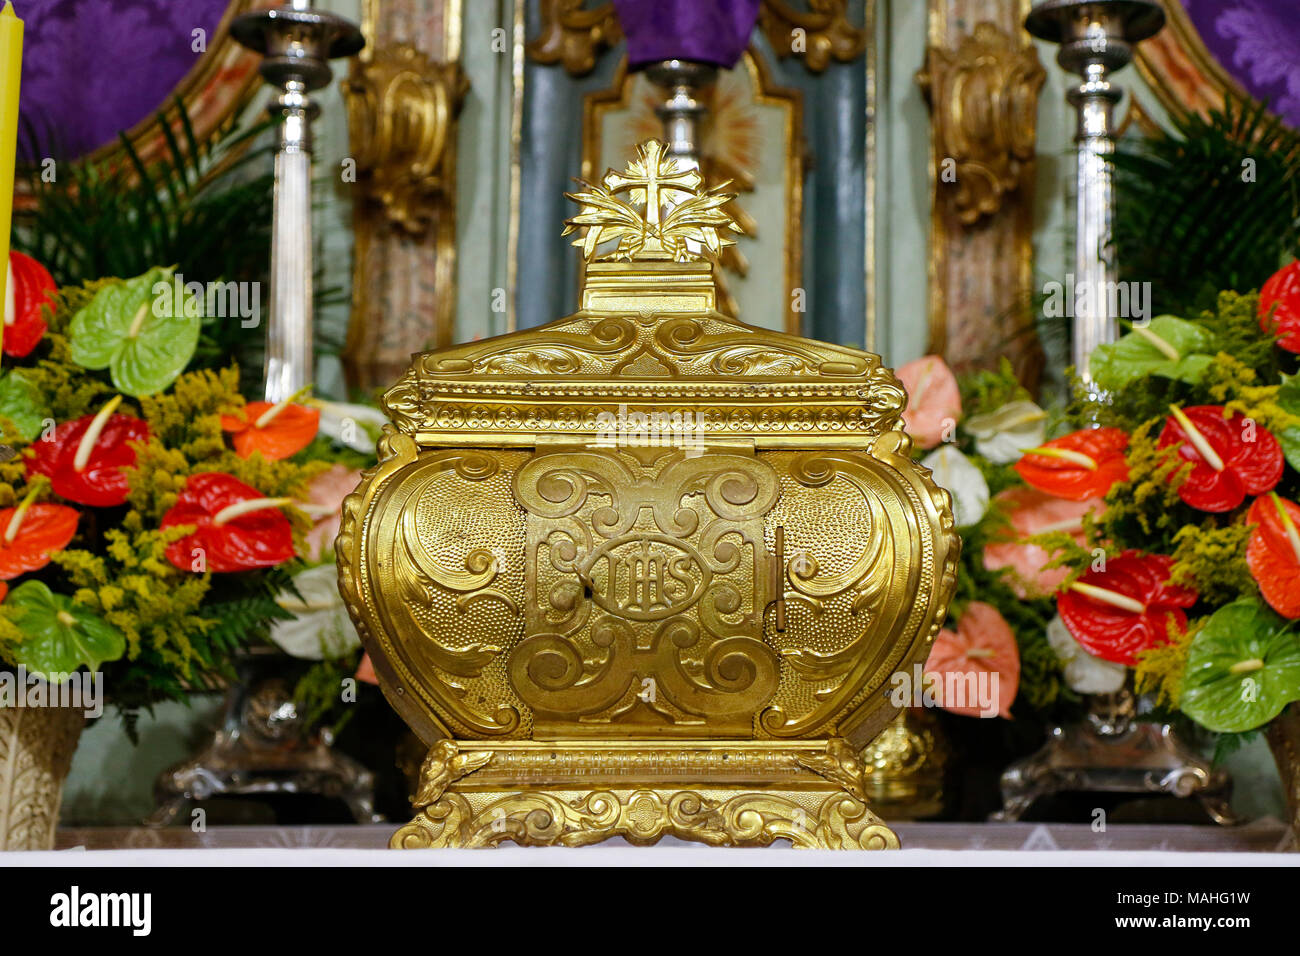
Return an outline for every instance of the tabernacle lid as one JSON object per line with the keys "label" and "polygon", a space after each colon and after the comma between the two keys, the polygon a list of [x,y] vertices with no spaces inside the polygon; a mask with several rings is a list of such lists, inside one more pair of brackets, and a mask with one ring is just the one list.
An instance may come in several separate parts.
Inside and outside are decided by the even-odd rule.
{"label": "tabernacle lid", "polygon": [[[534,445],[540,440],[598,442],[612,433],[650,429],[687,432],[695,440],[751,440],[758,447],[857,446],[897,426],[907,398],[899,382],[873,353],[757,328],[718,313],[712,259],[740,229],[723,208],[733,196],[717,188],[701,190],[701,174],[666,155],[663,144],[649,140],[622,174],[609,170],[600,182],[570,196],[582,206],[564,233],[578,232],[586,267],[580,312],[540,327],[417,355],[407,373],[384,397],[384,407],[398,428],[422,445]],[[617,240],[615,250],[597,257],[598,247]]]}

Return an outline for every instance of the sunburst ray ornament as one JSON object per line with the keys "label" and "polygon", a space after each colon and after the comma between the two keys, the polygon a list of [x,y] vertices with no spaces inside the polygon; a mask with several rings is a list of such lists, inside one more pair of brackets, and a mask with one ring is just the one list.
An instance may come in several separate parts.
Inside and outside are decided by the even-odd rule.
{"label": "sunburst ray ornament", "polygon": [[[667,153],[664,143],[651,139],[638,147],[638,155],[622,173],[609,169],[599,185],[582,182],[586,189],[565,195],[581,205],[580,213],[566,222],[565,235],[584,230],[572,243],[581,248],[585,259],[690,261],[705,258],[716,259],[724,248],[736,242],[729,234],[744,232],[734,219],[722,208],[736,196],[725,191],[730,182],[702,190],[702,177],[697,169],[683,165]],[[619,243],[613,252],[596,258],[597,248],[606,242],[615,240]],[[618,194],[628,192],[626,201]]]}

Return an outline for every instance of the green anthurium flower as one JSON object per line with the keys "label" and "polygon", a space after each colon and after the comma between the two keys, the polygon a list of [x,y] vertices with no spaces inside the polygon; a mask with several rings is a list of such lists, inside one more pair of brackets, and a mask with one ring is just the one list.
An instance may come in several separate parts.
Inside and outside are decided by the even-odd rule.
{"label": "green anthurium flower", "polygon": [[0,377],[0,418],[7,418],[26,442],[32,442],[40,435],[45,421],[49,415],[35,386],[22,376],[21,370],[14,370]]}
{"label": "green anthurium flower", "polygon": [[202,318],[197,299],[187,294],[175,295],[172,269],[154,268],[142,276],[104,287],[70,322],[71,355],[74,362],[90,370],[109,369],[115,388],[135,398],[155,394],[167,388],[189,364],[197,346]]}
{"label": "green anthurium flower", "polygon": [[1138,378],[1153,375],[1195,384],[1199,382],[1213,359],[1206,353],[1213,345],[1208,331],[1194,323],[1167,315],[1156,317],[1144,326],[1135,326],[1131,332],[1112,344],[1101,345],[1093,352],[1090,362],[1091,371],[1099,386],[1116,392]]}
{"label": "green anthurium flower", "polygon": [[1300,634],[1270,609],[1254,599],[1244,599],[1222,607],[1212,615],[1192,641],[1183,680],[1181,710],[1200,724],[1215,732],[1238,733],[1260,727],[1278,715],[1290,703],[1300,699]]}
{"label": "green anthurium flower", "polygon": [[[1277,399],[1278,405],[1291,415],[1300,416],[1300,375],[1283,376]],[[1277,438],[1287,460],[1294,469],[1300,470],[1300,426],[1293,425],[1279,431]]]}
{"label": "green anthurium flower", "polygon": [[18,620],[24,639],[16,648],[17,663],[26,667],[29,672],[45,676],[71,673],[83,665],[94,672],[103,662],[117,660],[126,652],[126,640],[122,634],[89,609],[75,604],[69,598],[55,594],[42,582],[31,580],[16,587],[8,596],[5,604],[22,612]]}

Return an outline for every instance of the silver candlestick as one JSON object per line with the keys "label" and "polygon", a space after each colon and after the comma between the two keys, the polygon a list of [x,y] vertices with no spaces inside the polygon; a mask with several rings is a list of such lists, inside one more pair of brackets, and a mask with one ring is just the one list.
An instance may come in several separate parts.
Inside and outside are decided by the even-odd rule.
{"label": "silver candlestick", "polygon": [[[1096,346],[1117,340],[1119,319],[1109,309],[1118,270],[1112,243],[1114,196],[1110,159],[1114,149],[1114,108],[1123,95],[1108,77],[1131,61],[1134,44],[1157,33],[1165,23],[1164,11],[1155,0],[1046,0],[1030,11],[1025,27],[1033,36],[1060,44],[1057,63],[1083,81],[1066,96],[1077,111],[1077,209],[1075,255],[1075,286],[1088,292],[1076,306],[1073,328],[1073,362],[1089,398],[1107,399],[1090,374],[1089,357]],[[992,817],[1001,821],[1017,820],[1040,796],[1063,791],[1158,794],[1197,798],[1211,819],[1223,825],[1236,822],[1229,805],[1231,779],[1184,745],[1171,725],[1144,721],[1140,702],[1126,689],[1115,694],[1087,696],[1088,715],[1080,722],[1049,727],[1047,742],[1039,751],[1012,764],[1001,777],[1003,808]]]}
{"label": "silver candlestick", "polygon": [[[311,204],[311,122],[320,111],[308,95],[330,83],[329,59],[357,54],[365,42],[356,25],[333,14],[310,10],[307,0],[292,0],[284,5],[243,15],[231,24],[231,34],[239,43],[265,56],[260,71],[265,80],[280,90],[268,109],[281,120],[275,166],[270,315],[267,329],[265,399],[273,404],[290,398],[313,382],[313,286]],[[316,793],[344,800],[358,823],[380,821],[373,809],[373,775],[361,765],[333,749],[331,733],[308,731],[296,707],[283,656],[267,648],[254,648],[238,660],[239,679],[229,688],[225,718],[207,746],[195,757],[165,771],[156,782],[157,809],[148,821],[156,826],[171,823],[188,803],[219,796]]]}
{"label": "silver candlestick", "polygon": [[1118,336],[1118,317],[1109,311],[1115,297],[1107,294],[1118,280],[1118,269],[1112,243],[1114,196],[1110,159],[1114,149],[1114,108],[1122,98],[1122,89],[1111,83],[1109,75],[1125,67],[1132,59],[1134,44],[1159,32],[1166,18],[1157,0],[1045,0],[1030,11],[1024,26],[1034,36],[1060,45],[1057,61],[1062,68],[1083,78],[1081,84],[1069,91],[1066,98],[1077,110],[1077,206],[1074,287],[1089,292],[1075,305],[1072,356],[1076,372],[1092,399],[1105,397],[1092,378],[1088,358],[1098,345],[1114,342]]}
{"label": "silver candlestick", "polygon": [[332,77],[329,59],[354,55],[363,48],[365,40],[355,24],[334,14],[310,9],[308,0],[290,0],[283,6],[242,15],[231,24],[231,34],[239,43],[265,56],[260,71],[264,79],[280,91],[268,109],[280,119],[278,150],[276,155],[271,266],[271,292],[265,364],[265,400],[273,403],[286,400],[314,381],[313,344],[313,282],[311,208],[311,123],[320,111],[308,94],[328,85]]}
{"label": "silver candlestick", "polygon": [[645,68],[647,78],[667,93],[667,99],[655,109],[656,114],[664,124],[667,152],[682,164],[699,168],[701,159],[701,120],[707,110],[702,93],[717,80],[717,68],[709,64],[686,60],[673,59],[651,64]]}

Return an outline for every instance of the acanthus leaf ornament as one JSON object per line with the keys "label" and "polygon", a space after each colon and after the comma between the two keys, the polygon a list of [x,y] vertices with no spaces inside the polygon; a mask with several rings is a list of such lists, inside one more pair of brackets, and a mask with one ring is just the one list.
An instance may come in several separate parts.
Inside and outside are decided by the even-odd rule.
{"label": "acanthus leaf ornament", "polygon": [[807,11],[797,10],[783,0],[763,0],[759,18],[759,23],[779,57],[801,56],[808,69],[815,73],[822,73],[832,60],[842,63],[852,62],[865,52],[870,36],[865,28],[854,25],[849,18],[847,0],[810,0]]}
{"label": "acanthus leaf ornament", "polygon": [[539,8],[541,31],[527,46],[528,53],[537,62],[550,65],[560,63],[572,76],[584,76],[594,69],[598,55],[606,48],[618,42],[623,34],[612,3],[604,2],[590,8],[585,6],[586,0],[541,0]]}
{"label": "acanthus leaf ornament", "polygon": [[448,144],[453,142],[455,118],[468,91],[468,81],[459,62],[437,63],[411,44],[390,44],[354,61],[351,73],[343,85],[348,107],[349,143],[366,198],[378,204],[391,223],[411,236],[424,233],[436,215],[439,204],[449,202],[444,164]]}

